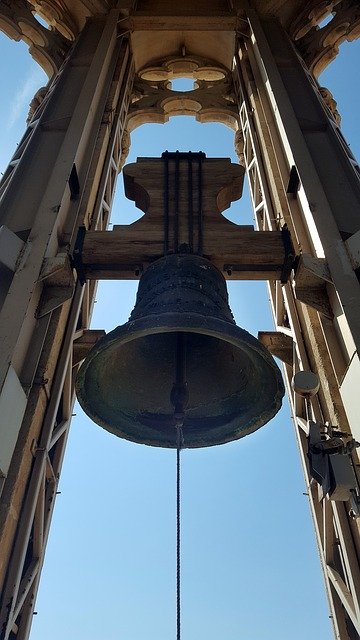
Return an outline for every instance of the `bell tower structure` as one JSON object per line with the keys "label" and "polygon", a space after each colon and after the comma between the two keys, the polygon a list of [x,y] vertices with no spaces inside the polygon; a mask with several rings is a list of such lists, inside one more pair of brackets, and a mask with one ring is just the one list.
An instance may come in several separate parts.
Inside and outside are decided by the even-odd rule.
{"label": "bell tower structure", "polygon": [[[310,501],[336,638],[342,640],[360,639],[360,496],[356,447],[360,432],[356,402],[360,378],[360,214],[360,169],[342,136],[336,106],[329,93],[319,87],[316,78],[336,54],[340,42],[357,38],[360,32],[360,10],[356,0],[321,2],[317,0],[185,0],[179,4],[164,0],[17,0],[10,2],[0,1],[0,27],[12,38],[30,43],[30,52],[49,74],[49,85],[34,96],[27,129],[0,183],[0,640],[24,640],[28,637],[72,411],[76,373],[82,360],[104,332],[88,329],[97,281],[103,278],[138,278],[150,261],[148,254],[139,254],[128,237],[125,259],[107,259],[115,242],[121,247],[121,230],[107,231],[117,176],[125,162],[133,129],[147,122],[165,122],[174,114],[194,115],[199,122],[224,122],[233,128],[238,159],[248,176],[257,229],[249,231],[248,254],[244,235],[239,253],[225,251],[218,266],[228,279],[268,279],[275,330],[258,336],[270,352],[282,360]],[[179,76],[194,77],[196,90],[174,94],[169,83]],[[263,247],[256,233],[274,243],[272,265]],[[35,11],[52,25],[48,31],[34,18]],[[327,14],[332,18],[325,26],[320,26]]]}

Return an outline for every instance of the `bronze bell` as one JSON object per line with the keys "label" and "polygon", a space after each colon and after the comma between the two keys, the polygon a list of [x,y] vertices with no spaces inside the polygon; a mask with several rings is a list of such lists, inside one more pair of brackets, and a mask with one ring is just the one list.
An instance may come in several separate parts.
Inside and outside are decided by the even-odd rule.
{"label": "bronze bell", "polygon": [[153,263],[141,277],[135,307],[127,323],[116,328],[98,342],[89,353],[80,369],[76,383],[78,401],[92,420],[117,436],[136,442],[155,446],[175,448],[177,444],[177,424],[182,426],[183,448],[205,447],[225,443],[245,436],[267,423],[280,409],[284,388],[280,371],[269,351],[254,337],[236,325],[229,307],[226,283],[222,273],[205,258],[190,254],[174,254],[162,258]]}

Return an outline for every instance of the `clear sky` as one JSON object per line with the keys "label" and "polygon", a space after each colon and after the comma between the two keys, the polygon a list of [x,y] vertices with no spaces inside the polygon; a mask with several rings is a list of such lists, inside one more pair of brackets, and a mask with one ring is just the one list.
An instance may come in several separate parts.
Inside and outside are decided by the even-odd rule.
{"label": "clear sky", "polygon": [[[332,632],[305,487],[287,401],[283,409],[272,422],[248,438],[220,447],[182,452],[182,639],[193,640],[331,640]],[[175,591],[175,452],[137,445],[118,439],[90,422],[77,406],[60,484],[31,636],[32,640],[166,640],[175,637],[176,600]],[[2,93],[0,108],[1,130],[0,171],[4,169],[23,130],[28,104],[36,89],[45,84],[44,75],[21,45],[0,36],[0,49]],[[159,156],[164,150],[205,151],[208,156],[230,156],[237,162],[233,149],[233,132],[222,125],[201,125],[189,118],[176,117],[167,125],[144,126],[133,133],[129,162],[140,156]],[[360,90],[354,78],[360,59],[360,43],[343,46],[341,55],[323,76],[322,83],[333,91],[343,118],[343,131],[355,154],[360,155],[358,121]],[[231,305],[238,324],[256,335],[258,330],[272,329],[265,283],[230,284]],[[136,283],[101,283],[92,325],[108,331],[127,320],[134,303]],[[125,223],[137,216],[132,203],[123,199],[121,175],[112,222]],[[243,225],[252,221],[247,194],[231,208],[232,219]]]}

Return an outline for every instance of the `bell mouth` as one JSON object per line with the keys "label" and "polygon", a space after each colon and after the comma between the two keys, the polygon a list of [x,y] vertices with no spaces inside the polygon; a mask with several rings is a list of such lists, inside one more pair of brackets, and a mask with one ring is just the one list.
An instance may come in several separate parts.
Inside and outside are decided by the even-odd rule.
{"label": "bell mouth", "polygon": [[226,443],[243,437],[255,431],[268,422],[280,410],[284,389],[280,371],[271,355],[261,343],[245,330],[221,319],[193,313],[164,313],[140,317],[118,327],[99,341],[87,356],[77,376],[76,387],[79,403],[92,420],[113,434],[134,442],[158,447],[177,448],[177,436],[170,396],[175,377],[177,333],[186,333],[186,377],[189,393],[189,400],[182,429],[183,435],[183,448],[207,447]]}

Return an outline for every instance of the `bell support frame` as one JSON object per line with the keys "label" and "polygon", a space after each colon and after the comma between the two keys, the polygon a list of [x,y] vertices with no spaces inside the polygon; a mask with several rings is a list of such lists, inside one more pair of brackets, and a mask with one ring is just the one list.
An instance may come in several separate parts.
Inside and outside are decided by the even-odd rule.
{"label": "bell support frame", "polygon": [[[358,439],[360,435],[353,404],[356,393],[356,371],[359,367],[358,342],[360,289],[351,254],[348,249],[349,238],[356,236],[360,221],[341,206],[341,198],[347,198],[359,207],[360,193],[359,168],[344,143],[337,125],[322,102],[317,83],[309,73],[281,27],[273,20],[260,21],[255,13],[248,7],[250,34],[239,41],[234,78],[239,98],[244,161],[250,181],[250,187],[258,229],[276,229],[287,223],[297,251],[302,254],[297,269],[288,283],[282,286],[280,282],[269,283],[270,298],[277,332],[292,340],[292,359],[289,344],[284,352],[284,369],[300,453],[305,474],[336,639],[346,640],[360,636],[360,621],[359,520],[350,518],[350,504],[322,498],[319,485],[310,477],[307,454],[309,426],[305,399],[295,394],[291,384],[294,374],[301,370],[315,370],[321,381],[321,390],[311,401],[311,417],[317,421],[334,425]],[[289,190],[291,175],[295,170],[298,177],[296,189]],[[306,271],[312,270],[312,275],[308,274],[306,297],[302,283]],[[358,479],[358,458],[355,452],[352,462]],[[328,175],[323,175],[323,156],[327,158]],[[342,194],[339,185],[342,180],[346,186]],[[338,175],[335,189],[330,183]],[[263,340],[271,350],[271,340]],[[274,340],[274,355],[279,342]],[[352,328],[344,332],[346,325]]]}
{"label": "bell support frame", "polygon": [[[73,256],[79,276],[85,280],[104,279],[137,279],[149,265],[167,253],[177,253],[180,244],[187,244],[190,252],[203,254],[221,271],[226,279],[237,280],[279,280],[286,282],[294,263],[295,255],[290,236],[286,226],[278,230],[254,230],[253,225],[237,225],[228,220],[220,214],[233,201],[241,197],[244,171],[243,167],[231,163],[229,158],[206,158],[204,153],[200,165],[196,153],[175,153],[162,158],[138,158],[137,162],[124,166],[125,193],[145,212],[141,218],[130,225],[115,225],[112,231],[87,231],[81,228]],[[171,199],[166,197],[170,189]]]}
{"label": "bell support frame", "polygon": [[[73,48],[64,50],[65,62],[49,86],[0,184],[0,211],[2,230],[14,251],[2,267],[0,401],[2,421],[0,432],[5,445],[1,452],[0,505],[0,640],[27,640],[72,410],[74,372],[87,350],[99,338],[99,332],[88,330],[96,282],[87,278],[82,288],[70,262],[81,225],[85,225],[87,242],[95,232],[102,236],[106,231],[117,175],[130,144],[126,123],[130,102],[142,101],[147,115],[153,113],[153,121],[165,121],[167,93],[164,88],[161,105],[143,83],[133,92],[134,67],[130,39],[137,72],[164,56],[164,69],[168,74],[169,42],[177,41],[182,58],[216,58],[220,67],[230,69],[236,35],[240,35],[233,76],[237,99],[226,106],[225,86],[208,85],[209,97],[216,93],[216,104],[188,102],[187,114],[203,108],[206,117],[235,127],[234,104],[238,106],[243,142],[238,132],[235,141],[247,169],[259,231],[278,233],[286,222],[297,252],[301,254],[294,278],[282,287],[278,279],[269,284],[276,327],[282,341],[272,341],[286,353],[286,377],[328,593],[336,639],[351,640],[360,636],[359,520],[350,519],[348,504],[319,499],[317,485],[309,477],[307,462],[307,417],[303,399],[293,394],[289,383],[295,371],[310,368],[319,374],[322,389],[311,403],[314,420],[328,421],[357,436],[356,412],[350,400],[354,397],[353,380],[358,377],[359,309],[359,285],[355,273],[358,263],[359,232],[353,213],[359,206],[359,171],[312,77],[296,53],[285,32],[275,20],[261,22],[256,12],[244,1],[231,3],[231,16],[210,11],[201,16],[141,15],[129,18],[129,2],[118,2],[118,9],[105,11],[84,27],[87,10],[81,1],[80,34]],[[314,27],[323,16],[323,1],[308,3],[296,22],[300,48],[324,35]],[[332,169],[348,184],[337,200],[330,180],[320,168],[324,153],[330,158]],[[324,30],[330,34],[343,15],[358,11],[358,3],[348,0],[344,3],[328,3],[337,15]],[[284,54],[292,72],[296,72],[296,92],[282,60]],[[71,23],[69,15],[52,15],[57,26]],[[14,432],[6,431],[8,414],[13,418]],[[264,2],[259,0],[251,4],[260,12]],[[293,3],[278,3],[280,12]],[[16,15],[24,3],[14,2]],[[36,162],[28,162],[37,149]],[[9,33],[17,37],[16,24]],[[309,122],[308,112],[317,115]]]}

